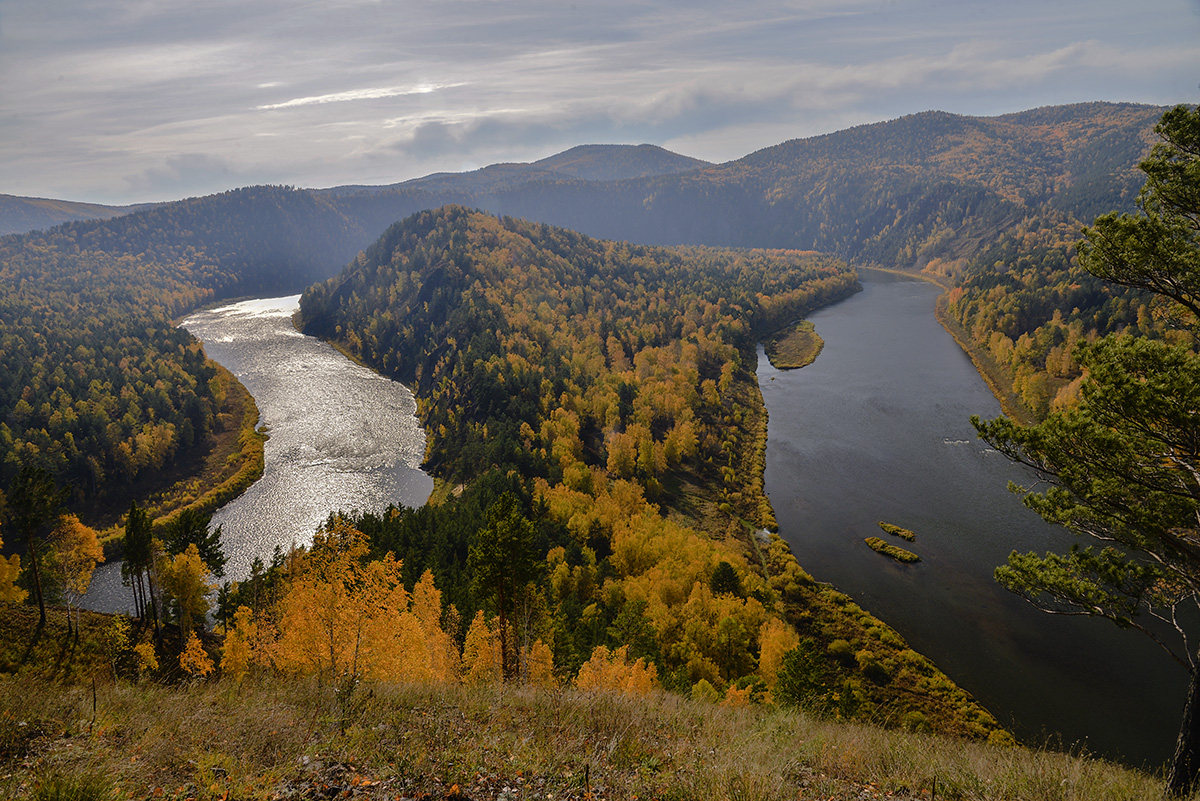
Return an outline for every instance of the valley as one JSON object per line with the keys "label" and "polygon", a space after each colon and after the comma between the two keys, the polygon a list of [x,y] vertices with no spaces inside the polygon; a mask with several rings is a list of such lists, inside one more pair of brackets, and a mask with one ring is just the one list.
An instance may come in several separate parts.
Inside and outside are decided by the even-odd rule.
{"label": "valley", "polygon": [[[306,553],[269,555],[296,532],[275,510],[305,508],[305,527],[350,503],[317,537],[362,537],[360,555],[382,558],[405,600],[421,581],[437,582],[440,615],[421,618],[430,642],[448,638],[457,660],[484,625],[494,626],[501,678],[532,674],[534,653],[563,681],[577,680],[605,653],[654,670],[652,683],[693,699],[789,698],[779,676],[801,682],[805,708],[833,719],[905,726],[989,741],[1084,747],[1153,770],[1168,757],[1183,679],[1163,657],[1082,620],[1063,628],[1026,608],[990,578],[1011,549],[1061,548],[1066,535],[1035,520],[1004,488],[1009,466],[977,442],[967,418],[1000,413],[972,365],[935,321],[934,287],[870,270],[881,265],[948,286],[942,319],[995,367],[990,379],[1036,420],[1078,402],[1084,371],[1072,360],[1074,345],[1114,332],[1180,343],[1182,338],[1141,292],[1092,279],[1080,270],[1071,245],[1081,222],[1106,209],[1131,209],[1159,107],[1083,103],[985,119],[928,113],[779,145],[719,166],[649,147],[582,147],[545,160],[385,185],[312,190],[260,186],[133,210],[9,203],[13,220],[53,214],[108,215],[0,238],[0,352],[11,366],[0,381],[0,486],[36,465],[68,487],[67,504],[80,512],[147,502],[145,488],[172,465],[194,462],[229,425],[218,337],[205,349],[174,320],[234,300],[302,292],[295,326],[411,390],[424,442],[401,460],[409,476],[356,495],[397,460],[347,465],[264,497],[278,469],[399,437],[373,412],[350,431],[335,418],[338,406],[367,404],[337,378],[325,384],[259,342],[267,374],[291,371],[301,380],[284,399],[327,410],[317,428],[293,441],[287,415],[271,422],[266,476],[238,502],[265,535],[245,535],[221,512],[234,585],[224,589],[223,629],[239,603],[282,600]],[[863,545],[885,519],[920,532],[916,565],[890,564]],[[790,373],[769,367],[759,344],[804,318],[816,329],[794,354]],[[481,537],[524,531],[497,578],[486,580]],[[1098,660],[1139,681],[1118,685],[1078,660]]]}

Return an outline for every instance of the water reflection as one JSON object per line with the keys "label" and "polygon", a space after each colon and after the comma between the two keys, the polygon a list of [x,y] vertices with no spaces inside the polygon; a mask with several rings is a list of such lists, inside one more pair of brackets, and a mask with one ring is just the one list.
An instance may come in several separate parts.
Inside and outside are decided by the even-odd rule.
{"label": "water reflection", "polygon": [[[271,435],[265,446],[265,474],[247,492],[217,512],[212,524],[222,526],[227,579],[245,579],[256,556],[268,562],[276,546],[286,549],[293,543],[305,544],[332,510],[381,509],[390,503],[418,506],[426,501],[434,484],[419,468],[425,449],[425,436],[415,417],[415,400],[404,386],[351,362],[327,344],[296,332],[290,320],[300,301],[298,296],[253,300],[195,313],[184,319],[181,325],[204,342],[207,355],[232,371],[253,395]],[[129,610],[128,591],[119,584],[119,565],[107,565],[98,570],[87,605],[109,611]]]}
{"label": "water reflection", "polygon": [[[769,414],[766,486],[782,531],[803,566],[818,579],[831,582],[889,623],[1021,736],[1034,742],[1059,733],[1067,745],[1079,741],[1091,750],[1139,763],[1159,763],[1169,755],[1186,686],[1183,672],[1142,635],[1118,630],[1105,621],[1047,616],[1000,588],[991,575],[1012,550],[1065,550],[1075,538],[1044,523],[1005,489],[1009,480],[1029,482],[1030,477],[979,441],[969,423],[970,415],[997,416],[1000,408],[964,353],[936,321],[932,309],[939,290],[930,284],[863,270],[864,292],[810,316],[826,345],[815,363],[798,371],[777,371],[760,354],[758,375]],[[878,535],[881,519],[915,531],[921,563],[901,566],[866,548],[863,538]]]}

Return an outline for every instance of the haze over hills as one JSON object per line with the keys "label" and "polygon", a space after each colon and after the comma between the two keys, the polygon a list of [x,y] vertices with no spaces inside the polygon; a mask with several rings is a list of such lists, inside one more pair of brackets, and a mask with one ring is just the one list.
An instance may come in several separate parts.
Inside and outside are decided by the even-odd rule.
{"label": "haze over hills", "polygon": [[68,222],[91,219],[109,219],[149,207],[156,204],[140,204],[128,206],[111,206],[63,200],[22,197],[0,194],[0,236],[37,230]]}
{"label": "haze over hills", "polygon": [[[1024,216],[1053,212],[1085,221],[1106,210],[1130,207],[1141,180],[1135,164],[1150,145],[1152,127],[1163,108],[1131,104],[1091,103],[1038,109],[986,119],[931,111],[812,138],[788,141],[717,166],[651,146],[586,145],[528,164],[496,164],[466,173],[441,173],[385,186],[344,186],[312,191],[327,196],[364,230],[362,248],[392,222],[418,210],[456,203],[573,228],[589,235],[652,244],[698,244],[805,248],[881,264],[970,256],[983,240]],[[111,207],[5,196],[0,204],[0,233],[32,230],[72,219],[111,217],[140,207]]]}
{"label": "haze over hills", "polygon": [[[1017,257],[1031,231],[1064,270],[1061,245],[1096,211],[1129,207],[1141,180],[1135,166],[1148,147],[1161,108],[1128,104],[1095,103],[1040,109],[991,119],[930,112],[767,148],[725,165],[709,165],[650,146],[584,146],[529,165],[497,165],[461,175],[432,176],[387,187],[311,190],[259,187],[159,205],[106,220],[67,223],[49,231],[4,238],[0,258],[5,318],[0,334],[14,335],[6,349],[48,369],[78,361],[67,354],[89,336],[85,320],[115,314],[134,298],[146,312],[167,318],[214,299],[295,292],[333,275],[396,220],[449,202],[562,226],[591,236],[642,243],[813,249],[864,264],[931,269],[949,277],[987,272],[993,263]],[[91,460],[80,434],[71,449],[53,445],[48,426],[52,411],[31,415],[17,407],[36,370],[24,371],[17,360],[0,388],[0,419],[11,435],[0,442],[2,473],[10,475],[26,431],[61,469],[84,486],[94,486],[113,471]],[[1038,301],[1037,279],[1018,307],[1004,307],[986,280],[975,289],[992,299],[963,312],[962,320],[986,339],[997,327],[1011,340],[1044,324],[1057,304]],[[116,214],[120,209],[29,199],[8,199],[0,219],[10,228],[33,215]],[[1070,306],[1087,315],[1114,296],[1064,274],[1057,282],[1076,288]],[[1087,326],[1127,324],[1133,312],[1127,302],[1088,319]],[[1043,407],[1072,375],[1067,372],[1025,393]],[[38,338],[39,320],[53,321],[54,338]],[[578,176],[619,176],[614,180],[589,180]],[[29,342],[43,342],[36,354],[28,352]],[[1050,337],[1038,355],[1058,343]],[[1015,284],[1008,296],[1024,298]]]}
{"label": "haze over hills", "polygon": [[[467,173],[438,173],[386,186],[343,186],[314,191],[335,196],[367,192],[387,192],[399,189],[418,189],[425,192],[461,193],[461,199],[534,181],[607,181],[675,174],[711,165],[707,162],[671,152],[654,145],[582,145],[531,163],[494,164]],[[0,236],[38,230],[73,221],[105,220],[162,205],[155,203],[118,206],[0,194]]]}

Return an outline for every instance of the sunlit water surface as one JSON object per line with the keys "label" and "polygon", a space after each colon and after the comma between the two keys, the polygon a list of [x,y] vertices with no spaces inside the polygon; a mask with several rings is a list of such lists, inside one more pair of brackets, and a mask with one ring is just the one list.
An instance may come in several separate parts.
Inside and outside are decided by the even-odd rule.
{"label": "sunlit water surface", "polygon": [[[326,343],[295,331],[290,318],[298,308],[299,296],[247,301],[191,314],[181,325],[202,341],[209,356],[233,372],[254,397],[270,436],[265,446],[265,474],[247,492],[214,514],[213,525],[221,525],[228,580],[245,579],[256,556],[268,563],[275,548],[309,543],[316,528],[335,510],[381,510],[391,503],[417,507],[426,501],[434,483],[419,467],[424,454],[425,435],[415,417],[415,401],[407,388],[347,359]],[[94,608],[114,611],[129,610],[129,591],[120,585],[119,564],[101,566],[87,601]]]}

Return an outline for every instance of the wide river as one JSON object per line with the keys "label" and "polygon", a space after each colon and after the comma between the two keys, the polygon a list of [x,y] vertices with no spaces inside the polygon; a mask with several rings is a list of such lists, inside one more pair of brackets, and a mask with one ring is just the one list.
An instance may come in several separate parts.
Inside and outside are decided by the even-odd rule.
{"label": "wide river", "polygon": [[[213,525],[221,525],[227,580],[244,580],[256,556],[268,564],[277,545],[286,551],[293,543],[305,545],[332,510],[381,510],[391,503],[420,507],[428,498],[434,483],[419,467],[424,455],[425,434],[415,417],[415,401],[407,388],[345,358],[325,342],[297,333],[290,319],[298,307],[299,295],[281,298],[248,301],[194,313],[183,320],[181,325],[203,342],[207,355],[233,372],[253,395],[270,436],[265,446],[265,474],[248,491],[213,515]],[[122,611],[130,609],[129,591],[120,585],[119,564],[101,566],[86,603],[96,609]]]}
{"label": "wide river", "polygon": [[[1141,764],[1161,764],[1170,754],[1185,691],[1183,671],[1139,634],[1117,630],[1107,621],[1045,616],[995,584],[991,573],[1012,550],[1064,549],[1073,537],[1041,522],[1005,486],[1029,478],[975,438],[969,415],[997,416],[999,407],[968,359],[933,317],[936,286],[862,270],[864,291],[810,316],[827,344],[815,363],[801,370],[777,372],[760,353],[758,375],[770,417],[765,483],[782,531],[804,567],[819,580],[831,582],[896,629],[1029,743],[1054,742]],[[421,505],[433,484],[418,468],[426,443],[407,389],[349,361],[323,342],[298,334],[290,324],[297,297],[239,303],[190,315],[182,324],[205,343],[207,354],[234,372],[254,396],[269,432],[264,478],[213,518],[222,527],[228,579],[244,579],[255,556],[268,561],[274,548],[306,542],[332,509],[380,509],[390,503]],[[862,539],[879,533],[880,519],[914,530],[921,563],[901,566],[869,550]],[[118,564],[100,569],[88,605],[111,610],[128,608],[128,591],[120,586]]]}
{"label": "wide river", "polygon": [[[1043,522],[1006,489],[1009,480],[1029,484],[1032,477],[976,438],[969,416],[998,417],[1000,407],[964,353],[933,316],[937,286],[877,271],[861,270],[863,291],[809,316],[826,345],[815,363],[800,370],[776,371],[760,351],[758,377],[769,414],[766,487],[783,535],[810,574],[839,588],[888,623],[1028,743],[1055,742],[1139,764],[1162,764],[1171,754],[1186,690],[1186,673],[1142,634],[1120,630],[1103,620],[1045,615],[999,586],[991,575],[1011,551],[1065,550],[1076,538]],[[870,550],[862,540],[881,535],[879,520],[916,532],[915,544],[899,543],[920,555],[922,562],[904,566]]]}

